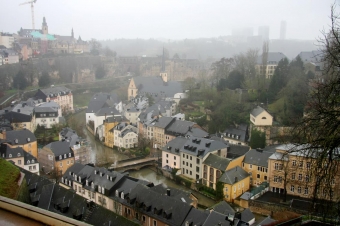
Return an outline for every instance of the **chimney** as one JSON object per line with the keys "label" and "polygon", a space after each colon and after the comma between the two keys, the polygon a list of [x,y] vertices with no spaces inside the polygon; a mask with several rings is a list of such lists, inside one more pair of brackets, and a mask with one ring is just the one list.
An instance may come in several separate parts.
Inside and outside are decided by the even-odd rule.
{"label": "chimney", "polygon": [[238,182],[238,178],[236,176],[235,179],[235,183]]}
{"label": "chimney", "polygon": [[2,139],[4,139],[5,141],[6,137],[6,130],[4,130],[6,129],[2,130]]}
{"label": "chimney", "polygon": [[170,191],[172,190],[168,189],[167,190],[167,196],[170,196]]}
{"label": "chimney", "polygon": [[18,110],[16,111],[20,113],[20,109],[16,109]]}

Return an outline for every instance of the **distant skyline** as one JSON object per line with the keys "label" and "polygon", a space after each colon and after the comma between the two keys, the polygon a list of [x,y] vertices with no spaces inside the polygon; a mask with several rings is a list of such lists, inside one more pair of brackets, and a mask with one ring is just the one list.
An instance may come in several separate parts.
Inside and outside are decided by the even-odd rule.
{"label": "distant skyline", "polygon": [[[223,0],[187,0],[183,1],[177,0],[131,0],[127,1],[101,0],[38,0],[35,4],[35,29],[41,29],[42,20],[45,15],[50,34],[70,35],[73,27],[76,39],[79,35],[86,40],[93,38],[100,40],[123,38],[131,39],[136,38],[148,39],[152,38],[156,39],[161,38],[173,40],[189,38],[207,38],[231,35],[233,29],[251,27],[257,36],[258,26],[270,26],[269,39],[279,39],[281,21],[286,21],[286,39],[295,39],[314,40],[321,36],[321,31],[330,27],[330,7],[334,0],[324,0],[320,1],[312,0],[231,0],[227,1]],[[19,6],[20,3],[27,2],[27,0],[0,0],[0,31],[5,32],[16,33],[21,28],[32,28],[30,4]],[[339,6],[340,0],[334,1]]]}

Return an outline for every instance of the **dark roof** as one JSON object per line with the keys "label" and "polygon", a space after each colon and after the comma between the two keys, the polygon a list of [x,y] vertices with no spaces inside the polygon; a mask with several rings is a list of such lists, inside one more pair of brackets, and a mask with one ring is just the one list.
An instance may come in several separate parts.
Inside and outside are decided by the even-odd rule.
{"label": "dark roof", "polygon": [[118,112],[115,107],[104,107],[100,109],[94,114],[97,116],[113,115],[118,115],[122,114]]}
{"label": "dark roof", "polygon": [[98,112],[101,108],[109,107],[113,107],[115,103],[119,102],[118,97],[115,93],[110,93],[112,94],[106,93],[97,93],[93,95],[92,98],[89,103],[86,113],[94,113]]}
{"label": "dark roof", "polygon": [[241,221],[245,222],[249,222],[255,218],[254,214],[251,212],[249,208],[245,209],[245,210],[241,212]]}
{"label": "dark roof", "polygon": [[24,114],[26,113],[17,112],[9,111],[11,112],[7,112],[4,114],[4,118],[8,120],[9,122],[13,123],[30,122],[31,122],[32,118],[32,114],[30,115]]}
{"label": "dark roof", "polygon": [[270,216],[268,216],[268,217],[261,221],[258,225],[260,226],[264,226],[272,223],[276,221],[276,220],[270,218]]}
{"label": "dark roof", "polygon": [[49,148],[54,154],[56,158],[60,156],[61,155],[67,154],[67,158],[68,158],[68,154],[71,153],[73,157],[73,152],[71,148],[70,147],[70,143],[66,141],[56,141],[51,143],[50,143],[43,148]]}
{"label": "dark roof", "polygon": [[[283,53],[279,52],[268,52],[267,64],[278,64],[280,60],[285,59],[283,58],[287,58]],[[262,64],[262,55],[258,57],[257,64]]]}
{"label": "dark roof", "polygon": [[182,85],[180,82],[174,81],[163,82],[162,78],[159,76],[146,77],[144,76],[139,76],[133,78],[135,84],[138,89],[138,93],[141,94],[145,94],[147,93],[152,95],[156,99],[161,97],[166,98],[164,97],[168,97],[172,98],[177,93],[183,93],[183,90]]}
{"label": "dark roof", "polygon": [[204,160],[203,164],[213,167],[213,168],[221,170],[221,171],[225,171],[230,162],[230,160],[219,156],[214,154],[210,153],[208,157]]}
{"label": "dark roof", "polygon": [[117,116],[107,117],[105,122],[111,123],[112,122],[125,122],[130,121],[124,116],[121,115]]}
{"label": "dark roof", "polygon": [[38,162],[36,158],[29,153],[23,150],[23,148],[19,147],[15,148],[12,148],[8,145],[4,143],[2,143],[0,147],[0,156],[5,159],[9,159],[21,157],[24,157],[24,160],[23,164],[26,165],[33,164]]}
{"label": "dark roof", "polygon": [[261,149],[252,149],[245,154],[244,163],[255,165],[257,166],[268,167],[268,161],[269,157],[276,151],[274,149],[274,152],[265,151]]}
{"label": "dark roof", "polygon": [[165,129],[170,123],[175,121],[175,119],[171,117],[160,117],[157,121],[156,119],[156,124],[155,122],[154,126],[157,127]]}
{"label": "dark roof", "polygon": [[224,226],[230,226],[230,222],[227,220],[226,219],[226,215],[213,211],[209,214],[209,215],[205,222],[204,222],[203,226],[211,226],[215,225]]}
{"label": "dark roof", "polygon": [[192,128],[195,123],[190,121],[175,120],[166,130],[166,133],[182,135],[183,137],[188,131],[192,130]]}
{"label": "dark roof", "polygon": [[241,145],[237,145],[229,144],[227,155],[227,159],[228,158],[234,159],[244,155],[250,150],[250,147],[248,146]]}
{"label": "dark roof", "polygon": [[320,50],[315,50],[317,51],[301,52],[300,52],[298,56],[300,56],[300,57],[303,62],[304,63],[309,62],[318,64],[320,63],[321,65],[324,56],[323,52]]}
{"label": "dark roof", "polygon": [[182,200],[182,198],[188,203],[190,204],[192,201],[190,198],[191,192],[186,191],[172,187],[166,187],[162,184],[158,184],[160,185],[157,185],[149,188],[152,190],[160,194],[167,195],[167,191],[169,188],[170,197],[180,200]]}
{"label": "dark roof", "polygon": [[258,106],[251,111],[251,116],[252,114],[255,118],[256,117],[263,112],[266,111],[266,110],[259,106]]}
{"label": "dark roof", "polygon": [[190,225],[194,225],[198,226],[203,225],[206,220],[208,217],[210,213],[208,210],[203,211],[195,208],[191,208],[190,212],[189,213],[182,224],[182,226],[186,226],[186,222],[190,223],[188,224]]}
{"label": "dark roof", "polygon": [[224,132],[224,136],[229,139],[239,140],[239,141],[243,142],[247,142],[248,140],[248,130],[243,127],[244,126],[236,128],[233,126],[229,126],[231,127],[227,127]]}
{"label": "dark roof", "polygon": [[190,136],[191,138],[191,136],[195,137],[202,138],[209,136],[209,133],[208,133],[202,129],[197,127],[192,127],[190,131],[189,129],[185,135],[186,136]]}
{"label": "dark roof", "polygon": [[63,93],[64,91],[67,95],[70,91],[71,93],[71,90],[63,86],[58,86],[54,87],[51,87],[43,89],[39,89],[47,96],[52,94],[57,95],[60,93],[62,94],[60,95],[66,95]]}
{"label": "dark roof", "polygon": [[23,145],[29,143],[34,142],[37,140],[35,136],[30,130],[24,129],[22,130],[16,130],[6,131],[6,140],[10,142],[11,144],[16,145]]}
{"label": "dark roof", "polygon": [[217,212],[222,214],[227,215],[230,213],[231,214],[235,214],[235,210],[225,201],[222,201],[218,203],[212,207],[213,210]]}
{"label": "dark roof", "polygon": [[222,175],[219,180],[220,181],[224,183],[232,185],[233,184],[246,178],[247,177],[249,177],[249,174],[244,170],[241,167],[237,166],[229,170],[222,174]]}
{"label": "dark roof", "polygon": [[168,152],[174,154],[179,155],[179,151],[184,145],[187,141],[187,139],[183,137],[176,137],[176,138],[170,141],[163,147],[162,146],[162,151]]}

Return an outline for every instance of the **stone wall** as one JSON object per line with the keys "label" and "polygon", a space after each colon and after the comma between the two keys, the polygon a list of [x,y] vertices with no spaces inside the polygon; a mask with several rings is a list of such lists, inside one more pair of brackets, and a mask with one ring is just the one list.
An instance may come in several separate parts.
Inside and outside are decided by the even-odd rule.
{"label": "stone wall", "polygon": [[251,211],[259,214],[266,215],[272,215],[273,212],[277,212],[290,211],[295,212],[301,214],[306,214],[309,212],[292,208],[288,205],[277,203],[273,203],[256,200],[249,200],[249,207]]}

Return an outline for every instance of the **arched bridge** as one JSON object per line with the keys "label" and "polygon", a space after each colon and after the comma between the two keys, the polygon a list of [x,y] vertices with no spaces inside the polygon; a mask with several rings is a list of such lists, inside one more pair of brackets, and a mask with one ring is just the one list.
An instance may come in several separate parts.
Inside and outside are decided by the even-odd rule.
{"label": "arched bridge", "polygon": [[112,164],[112,166],[108,168],[110,169],[114,169],[116,171],[120,171],[122,172],[130,170],[138,170],[144,167],[149,166],[157,166],[158,164],[158,158],[154,158],[156,157],[152,158],[147,158],[134,160],[126,161],[120,163]]}

